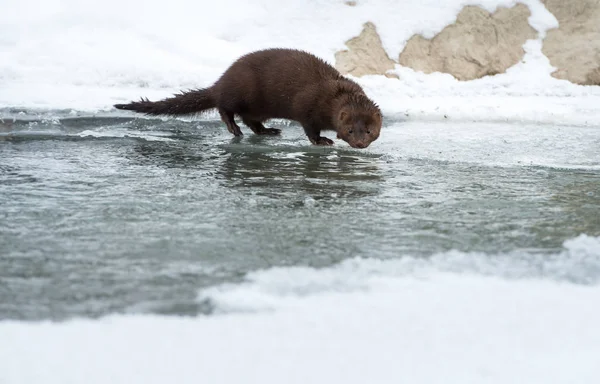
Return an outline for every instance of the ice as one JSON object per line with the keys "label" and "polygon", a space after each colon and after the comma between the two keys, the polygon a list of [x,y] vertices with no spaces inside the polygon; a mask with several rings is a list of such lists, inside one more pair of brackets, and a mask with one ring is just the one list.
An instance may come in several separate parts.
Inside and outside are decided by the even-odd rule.
{"label": "ice", "polygon": [[148,134],[141,132],[130,130],[120,129],[96,129],[94,130],[85,130],[75,135],[81,137],[109,138],[138,138],[143,139],[149,141],[173,141],[173,139],[166,137],[165,133],[161,134],[158,132],[153,132],[152,134]]}
{"label": "ice", "polygon": [[382,133],[383,138],[375,142],[368,150],[385,156],[390,161],[397,161],[409,159],[420,159],[432,161],[465,163],[489,167],[505,167],[526,166],[572,169],[600,170],[600,153],[597,149],[600,144],[600,134],[597,128],[553,125],[543,125],[535,123],[477,122],[462,121],[458,123],[452,119],[442,119],[446,121],[434,121],[426,123],[412,121],[392,123]]}

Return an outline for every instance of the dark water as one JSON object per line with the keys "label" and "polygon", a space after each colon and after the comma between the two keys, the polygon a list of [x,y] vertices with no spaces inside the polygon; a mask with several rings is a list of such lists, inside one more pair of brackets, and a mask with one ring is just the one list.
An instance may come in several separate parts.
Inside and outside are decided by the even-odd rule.
{"label": "dark water", "polygon": [[[107,117],[58,119],[35,121],[6,119],[0,123],[0,319],[61,319],[74,316],[97,316],[113,312],[149,312],[173,314],[192,314],[209,310],[195,300],[198,289],[220,282],[240,280],[246,272],[259,268],[296,265],[327,266],[350,257],[395,258],[410,255],[425,257],[452,249],[467,252],[475,251],[493,254],[517,250],[538,253],[560,251],[563,241],[583,233],[600,236],[600,160],[586,157],[585,166],[568,169],[535,165],[499,165],[485,161],[486,154],[495,153],[493,142],[474,156],[482,162],[440,157],[402,155],[403,129],[414,133],[429,123],[388,124],[379,143],[366,151],[351,149],[341,143],[331,148],[311,147],[298,126],[285,126],[283,137],[256,137],[247,132],[243,139],[233,139],[219,122],[184,122]],[[597,143],[588,141],[580,150],[589,152]]]}

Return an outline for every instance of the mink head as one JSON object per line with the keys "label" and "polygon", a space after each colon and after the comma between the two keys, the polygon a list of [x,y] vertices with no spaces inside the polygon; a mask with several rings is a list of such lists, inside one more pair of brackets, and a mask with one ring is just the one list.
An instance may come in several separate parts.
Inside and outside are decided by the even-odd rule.
{"label": "mink head", "polygon": [[364,96],[353,100],[348,100],[339,110],[336,123],[337,138],[344,140],[353,148],[366,148],[379,137],[382,123],[382,116],[378,107]]}

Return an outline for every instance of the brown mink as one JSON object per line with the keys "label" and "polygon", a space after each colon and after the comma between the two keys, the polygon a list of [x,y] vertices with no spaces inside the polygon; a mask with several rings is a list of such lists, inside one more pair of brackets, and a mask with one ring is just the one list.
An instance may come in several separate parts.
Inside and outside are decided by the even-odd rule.
{"label": "brown mink", "polygon": [[249,53],[236,60],[211,87],[187,91],[159,101],[152,102],[146,99],[125,104],[115,104],[116,109],[129,110],[152,115],[178,115],[193,114],[216,108],[229,131],[237,137],[243,134],[234,119],[235,114],[256,134],[276,135],[281,133],[281,129],[267,128],[262,123],[269,119],[278,118],[296,121],[301,124],[309,140],[315,145],[332,145],[333,141],[320,135],[321,131],[330,130],[337,132],[337,137],[355,148],[365,148],[379,137],[383,117],[378,106],[368,97],[357,83],[342,76],[335,68],[316,56],[301,50],[275,48]]}

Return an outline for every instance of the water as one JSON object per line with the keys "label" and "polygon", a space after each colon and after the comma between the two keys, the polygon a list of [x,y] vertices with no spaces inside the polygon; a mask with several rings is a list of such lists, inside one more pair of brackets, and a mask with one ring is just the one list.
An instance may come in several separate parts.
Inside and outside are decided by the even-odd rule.
{"label": "water", "polygon": [[[414,122],[388,121],[380,140],[368,150],[355,150],[340,142],[332,148],[311,147],[297,124],[283,126],[283,137],[257,137],[246,128],[243,139],[232,138],[220,122],[134,119],[114,116],[73,118],[64,117],[51,119],[8,118],[0,122],[0,319],[63,319],[76,316],[94,317],[117,312],[191,315],[211,312],[211,308],[196,298],[199,289],[220,283],[240,281],[247,272],[272,266],[328,266],[353,257],[392,259],[407,256],[427,258],[448,250],[494,254],[522,251],[530,255],[557,253],[564,241],[582,234],[600,236],[600,134],[597,128],[454,122]],[[588,279],[599,281],[598,271]]]}

